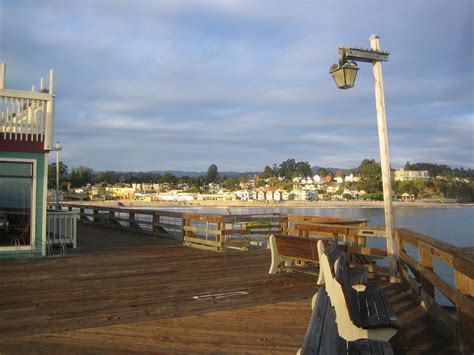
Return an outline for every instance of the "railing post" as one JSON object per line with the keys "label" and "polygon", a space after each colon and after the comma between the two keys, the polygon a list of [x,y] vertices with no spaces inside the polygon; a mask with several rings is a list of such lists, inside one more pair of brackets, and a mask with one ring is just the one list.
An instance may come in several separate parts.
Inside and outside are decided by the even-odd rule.
{"label": "railing post", "polygon": [[225,223],[221,221],[218,221],[216,227],[218,231],[219,231],[216,239],[220,240],[219,241],[219,251],[223,251],[224,249],[224,244],[223,246],[225,239],[224,231],[225,227]]}
{"label": "railing post", "polygon": [[289,220],[287,215],[283,215],[282,217],[281,215],[281,219],[280,226],[281,224],[280,234],[283,234],[288,235],[288,226]]}
{"label": "railing post", "polygon": [[158,224],[160,223],[160,216],[155,210],[152,215],[152,233],[153,237],[157,237],[159,233],[159,228]]}
{"label": "railing post", "polygon": [[[431,271],[433,271],[433,259],[431,254],[429,251],[429,246],[428,246],[421,242],[420,241],[418,245],[419,251],[419,263],[426,268]],[[429,295],[434,299],[435,299],[434,285],[428,280],[424,277],[422,272],[420,269],[420,282],[422,287],[426,292]]]}
{"label": "railing post", "polygon": [[395,233],[396,243],[397,243],[398,261],[398,266],[400,278],[408,272],[407,267],[402,261],[400,256],[404,251],[404,243],[402,238],[398,229],[397,229]]}
{"label": "railing post", "polygon": [[[456,290],[470,297],[474,297],[474,279],[457,270],[456,267],[456,259],[454,263],[455,265],[454,274]],[[465,330],[467,334],[474,334],[474,314],[468,310],[463,308],[462,304],[456,302],[456,311],[461,330],[462,329]]]}
{"label": "railing post", "polygon": [[135,219],[135,212],[133,212],[129,211],[129,230],[135,229],[133,227]]}
{"label": "railing post", "polygon": [[99,223],[99,213],[97,209],[93,209],[93,221],[94,225],[95,223]]}
{"label": "railing post", "polygon": [[115,214],[114,210],[110,209],[112,210],[109,210],[108,223],[109,226],[111,226],[115,223],[113,223],[115,218]]}

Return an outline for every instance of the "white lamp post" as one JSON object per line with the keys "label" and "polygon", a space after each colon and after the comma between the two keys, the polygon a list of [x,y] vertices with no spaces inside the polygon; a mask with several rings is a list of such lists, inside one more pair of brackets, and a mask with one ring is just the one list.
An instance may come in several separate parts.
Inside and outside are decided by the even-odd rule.
{"label": "white lamp post", "polygon": [[59,174],[60,170],[59,159],[60,152],[62,149],[61,145],[60,147],[60,142],[56,142],[54,150],[56,153],[56,205],[56,209],[61,209],[61,206],[59,202]]}
{"label": "white lamp post", "polygon": [[330,72],[338,87],[342,89],[352,88],[354,85],[358,68],[354,60],[365,62],[372,63],[375,88],[375,95],[381,164],[384,202],[385,225],[386,227],[387,249],[389,260],[390,282],[398,282],[396,258],[397,252],[395,242],[395,231],[393,219],[392,200],[391,175],[389,157],[387,129],[381,61],[387,61],[390,53],[385,51],[380,51],[379,37],[375,35],[370,36],[371,49],[365,49],[358,47],[352,47],[346,48],[342,46],[338,47],[339,53],[339,62],[331,66]]}

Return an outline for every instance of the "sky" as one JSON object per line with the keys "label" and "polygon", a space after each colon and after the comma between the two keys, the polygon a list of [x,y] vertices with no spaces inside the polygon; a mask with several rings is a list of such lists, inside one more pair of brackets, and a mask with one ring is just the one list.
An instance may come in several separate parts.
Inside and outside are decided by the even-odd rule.
{"label": "sky", "polygon": [[429,162],[473,169],[474,111],[473,38],[474,2],[469,0],[369,1],[308,1],[244,0],[170,1],[0,0],[0,61],[7,63],[7,88],[28,90],[43,77],[47,80],[49,68],[54,67],[56,104],[55,138],[63,147],[61,158],[70,167],[87,166],[97,170],[142,171],[167,170],[206,171],[210,164],[216,164],[220,171],[262,171],[264,167],[291,158],[320,166],[354,168],[365,158],[379,159],[379,151],[372,69],[370,64],[361,63],[355,86],[352,90],[338,90],[328,72],[330,65],[338,60],[337,45],[368,47],[370,34],[379,34],[381,47],[391,53],[383,71],[391,166],[398,168],[408,162]]}

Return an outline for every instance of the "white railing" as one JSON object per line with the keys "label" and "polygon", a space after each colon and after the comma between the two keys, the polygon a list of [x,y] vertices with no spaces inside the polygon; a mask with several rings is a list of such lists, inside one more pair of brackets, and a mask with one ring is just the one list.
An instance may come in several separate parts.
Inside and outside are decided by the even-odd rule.
{"label": "white railing", "polygon": [[5,89],[6,63],[1,63],[0,74],[0,139],[5,141],[9,140],[33,142],[43,142],[44,150],[53,150],[53,135],[55,103],[55,98],[53,92],[53,69],[50,70],[49,90],[43,87],[43,79],[41,79],[40,92],[35,92],[33,86],[32,91],[24,91]]}
{"label": "white railing", "polygon": [[52,126],[46,121],[53,118],[48,113],[51,109],[49,106],[51,105],[50,100],[35,97],[40,95],[49,98],[49,94],[22,92],[16,95],[10,90],[0,90],[0,132],[3,139],[16,140],[25,140],[33,142],[44,141],[46,133],[46,128]]}
{"label": "white railing", "polygon": [[47,210],[47,225],[46,229],[47,241],[49,247],[58,246],[65,248],[69,243],[75,249],[77,245],[77,220],[80,216],[76,213],[67,211],[63,211]]}

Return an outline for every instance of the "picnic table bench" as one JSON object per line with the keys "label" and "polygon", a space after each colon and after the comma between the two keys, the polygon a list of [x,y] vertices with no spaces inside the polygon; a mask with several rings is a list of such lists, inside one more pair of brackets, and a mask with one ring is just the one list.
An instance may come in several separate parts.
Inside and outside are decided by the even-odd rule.
{"label": "picnic table bench", "polygon": [[362,354],[393,355],[393,350],[391,344],[385,341],[365,339],[360,339],[352,341],[347,341],[339,335],[331,300],[324,286],[318,291],[315,305],[313,311],[305,336],[303,344],[298,353],[300,355],[317,355]]}

